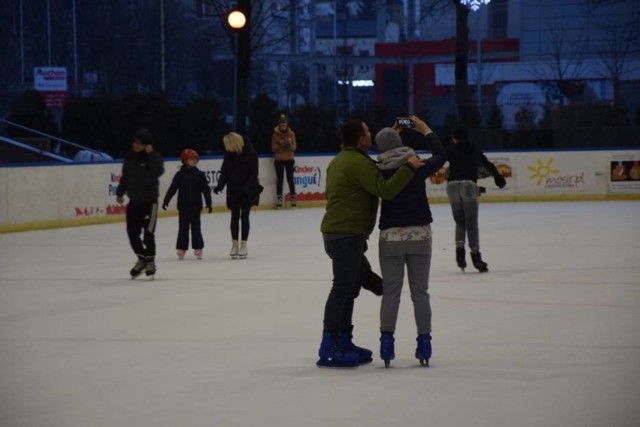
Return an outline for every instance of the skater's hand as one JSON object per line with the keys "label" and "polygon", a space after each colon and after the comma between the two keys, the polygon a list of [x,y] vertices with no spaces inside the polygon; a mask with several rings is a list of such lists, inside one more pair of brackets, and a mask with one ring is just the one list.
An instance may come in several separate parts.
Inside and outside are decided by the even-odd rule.
{"label": "skater's hand", "polygon": [[212,206],[207,206],[207,210],[210,215],[212,212]]}
{"label": "skater's hand", "polygon": [[117,197],[116,200],[118,204],[123,204],[124,202],[124,198],[122,197]]}
{"label": "skater's hand", "polygon": [[417,170],[419,168],[424,166],[424,164],[420,159],[420,158],[414,155],[408,159],[407,160],[407,164],[415,170]]}
{"label": "skater's hand", "polygon": [[499,175],[494,178],[495,185],[496,184],[499,188],[503,189],[506,185],[506,180],[503,175]]}
{"label": "skater's hand", "polygon": [[162,209],[166,211],[168,207],[168,205],[166,202],[162,204]]}
{"label": "skater's hand", "polygon": [[213,190],[214,194],[219,194],[221,191],[222,190],[218,187],[215,187]]}

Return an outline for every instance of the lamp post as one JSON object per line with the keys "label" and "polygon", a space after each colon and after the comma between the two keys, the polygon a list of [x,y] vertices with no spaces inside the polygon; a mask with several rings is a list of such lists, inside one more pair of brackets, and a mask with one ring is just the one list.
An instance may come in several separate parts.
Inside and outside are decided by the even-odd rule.
{"label": "lamp post", "polygon": [[227,21],[234,32],[234,76],[233,99],[233,130],[237,132],[238,126],[239,105],[238,102],[239,86],[240,82],[239,73],[238,34],[238,32],[246,25],[246,16],[241,11],[235,10],[229,14]]}
{"label": "lamp post", "polygon": [[165,47],[165,25],[164,4],[164,0],[160,0],[160,27],[161,61],[161,89],[164,94],[166,88],[166,84]]}
{"label": "lamp post", "polygon": [[[479,27],[479,15],[475,15],[477,16],[476,23],[478,33],[476,37],[476,87],[478,110],[478,115],[482,116],[481,84],[481,37]],[[460,0],[461,4],[466,6],[472,10],[472,11],[477,12],[481,5],[488,5],[491,0]]]}

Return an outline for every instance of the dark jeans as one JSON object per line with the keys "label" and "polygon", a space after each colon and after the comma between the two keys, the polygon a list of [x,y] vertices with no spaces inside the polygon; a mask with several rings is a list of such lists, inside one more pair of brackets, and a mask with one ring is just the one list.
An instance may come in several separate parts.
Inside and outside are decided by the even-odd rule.
{"label": "dark jeans", "polygon": [[359,295],[360,289],[358,277],[364,251],[365,237],[348,236],[324,241],[325,251],[332,260],[333,272],[333,284],[325,305],[324,320],[324,332],[336,333],[345,332],[350,332],[352,328],[352,317],[355,299]]}
{"label": "dark jeans", "polygon": [[[155,235],[154,236],[157,219],[157,211],[158,207],[157,202],[135,202],[131,201],[127,207],[126,216],[126,226],[130,244],[135,254],[142,256],[155,256],[156,252]],[[140,238],[142,233],[143,239]]]}
{"label": "dark jeans", "polygon": [[276,176],[277,180],[276,187],[277,195],[280,196],[282,195],[283,185],[284,172],[286,169],[286,176],[289,189],[291,195],[295,195],[294,170],[294,160],[275,160],[275,164]]}
{"label": "dark jeans", "polygon": [[187,250],[189,246],[189,230],[191,230],[192,249],[202,249],[204,246],[203,238],[201,230],[201,210],[179,210],[179,226],[176,249],[183,250]]}
{"label": "dark jeans", "polygon": [[241,223],[241,240],[247,241],[250,229],[250,224],[249,217],[251,206],[249,205],[241,205],[243,206],[232,209],[231,214],[231,221],[230,225],[232,240],[238,240],[240,229],[240,221]]}

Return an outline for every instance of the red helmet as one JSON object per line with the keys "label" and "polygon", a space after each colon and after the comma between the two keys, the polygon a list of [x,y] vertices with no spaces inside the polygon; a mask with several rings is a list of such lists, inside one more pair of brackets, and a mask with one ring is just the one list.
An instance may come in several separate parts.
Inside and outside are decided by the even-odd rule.
{"label": "red helmet", "polygon": [[182,162],[186,162],[188,159],[192,159],[199,160],[199,156],[197,152],[195,150],[191,149],[186,149],[181,152],[180,157],[182,161]]}

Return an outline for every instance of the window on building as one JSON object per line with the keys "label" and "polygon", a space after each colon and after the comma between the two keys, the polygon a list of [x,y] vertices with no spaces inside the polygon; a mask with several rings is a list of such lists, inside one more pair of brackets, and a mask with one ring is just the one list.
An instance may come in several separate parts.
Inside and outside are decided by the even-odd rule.
{"label": "window on building", "polygon": [[210,18],[214,16],[214,8],[211,0],[195,0],[195,12],[197,17],[202,18]]}
{"label": "window on building", "polygon": [[493,0],[489,5],[490,9],[489,16],[489,37],[496,39],[508,38],[508,0]]}
{"label": "window on building", "polygon": [[354,51],[353,46],[347,45],[340,45],[336,46],[336,53],[339,55],[353,55]]}

